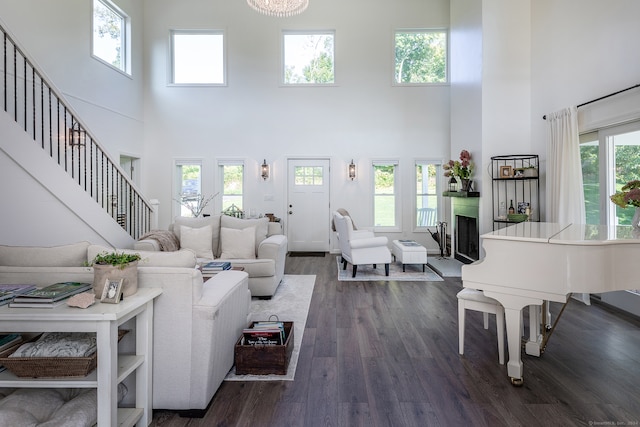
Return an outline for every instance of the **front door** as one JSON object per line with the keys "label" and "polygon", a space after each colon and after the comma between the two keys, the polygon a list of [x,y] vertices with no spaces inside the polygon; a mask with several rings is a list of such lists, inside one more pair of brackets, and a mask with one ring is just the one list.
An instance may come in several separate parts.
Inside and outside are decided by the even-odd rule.
{"label": "front door", "polygon": [[325,252],[329,251],[330,227],[329,185],[330,179],[330,159],[288,159],[288,166],[287,233],[289,250],[295,252],[321,251]]}

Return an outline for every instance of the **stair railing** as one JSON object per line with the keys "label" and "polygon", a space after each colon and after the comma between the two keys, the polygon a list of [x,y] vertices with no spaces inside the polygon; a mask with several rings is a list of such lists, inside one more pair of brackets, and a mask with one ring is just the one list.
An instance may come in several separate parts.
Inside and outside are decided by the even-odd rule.
{"label": "stair railing", "polygon": [[13,118],[53,160],[69,174],[71,178],[125,230],[135,239],[150,230],[153,210],[149,202],[142,196],[133,183],[87,130],[77,116],[65,102],[59,93],[34,66],[32,62],[1,25],[0,34],[3,38],[3,60],[2,75],[4,111],[13,116]]}

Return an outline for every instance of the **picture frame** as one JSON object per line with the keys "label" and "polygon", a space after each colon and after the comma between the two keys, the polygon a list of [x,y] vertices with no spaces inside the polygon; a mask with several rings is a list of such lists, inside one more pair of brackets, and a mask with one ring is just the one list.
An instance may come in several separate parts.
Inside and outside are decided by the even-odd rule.
{"label": "picture frame", "polygon": [[120,302],[122,295],[124,278],[117,279],[113,279],[107,278],[104,285],[103,292],[101,298],[101,302],[106,303],[118,304]]}
{"label": "picture frame", "polygon": [[512,178],[513,174],[513,170],[512,166],[500,166],[500,172],[499,170],[500,176],[500,178]]}
{"label": "picture frame", "polygon": [[523,178],[524,176],[524,168],[517,168],[513,170],[513,177],[516,178]]}

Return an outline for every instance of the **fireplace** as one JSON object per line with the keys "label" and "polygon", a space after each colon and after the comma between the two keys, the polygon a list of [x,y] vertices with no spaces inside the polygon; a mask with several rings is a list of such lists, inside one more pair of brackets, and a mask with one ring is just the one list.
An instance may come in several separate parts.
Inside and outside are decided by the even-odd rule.
{"label": "fireplace", "polygon": [[455,246],[454,258],[462,262],[468,264],[479,259],[479,241],[478,222],[479,202],[479,198],[454,198],[453,208],[453,212],[455,220],[454,237]]}

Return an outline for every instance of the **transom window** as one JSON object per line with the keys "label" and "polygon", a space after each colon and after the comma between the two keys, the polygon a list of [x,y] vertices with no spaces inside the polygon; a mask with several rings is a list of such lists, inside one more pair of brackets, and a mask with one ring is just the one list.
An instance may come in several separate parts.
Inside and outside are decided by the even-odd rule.
{"label": "transom window", "polygon": [[171,35],[172,63],[172,84],[191,84],[222,85],[226,84],[225,71],[225,58],[224,35],[222,31],[202,31],[172,30]]}
{"label": "transom window", "polygon": [[283,83],[287,85],[314,85],[331,84],[335,83],[334,68],[334,32],[283,32]]}
{"label": "transom window", "polygon": [[93,28],[92,35],[92,52],[93,56],[123,72],[130,73],[127,28],[129,19],[121,10],[111,3],[104,0],[93,0],[93,5],[92,24]]}
{"label": "transom window", "polygon": [[319,166],[296,166],[295,169],[294,184],[297,186],[323,186],[323,168]]}
{"label": "transom window", "polygon": [[395,34],[395,63],[394,82],[399,85],[406,84],[423,84],[446,83],[448,79],[447,38],[447,32],[440,30],[397,30]]}

